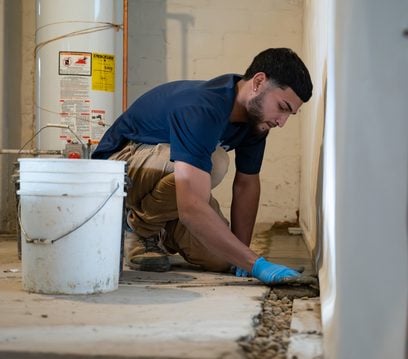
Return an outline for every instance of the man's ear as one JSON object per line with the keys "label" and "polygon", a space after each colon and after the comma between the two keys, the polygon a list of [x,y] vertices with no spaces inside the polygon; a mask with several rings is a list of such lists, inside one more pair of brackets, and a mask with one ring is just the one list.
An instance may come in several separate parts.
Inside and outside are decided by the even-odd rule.
{"label": "man's ear", "polygon": [[259,72],[255,74],[252,79],[252,88],[254,92],[257,92],[258,90],[267,80],[266,74],[263,72]]}

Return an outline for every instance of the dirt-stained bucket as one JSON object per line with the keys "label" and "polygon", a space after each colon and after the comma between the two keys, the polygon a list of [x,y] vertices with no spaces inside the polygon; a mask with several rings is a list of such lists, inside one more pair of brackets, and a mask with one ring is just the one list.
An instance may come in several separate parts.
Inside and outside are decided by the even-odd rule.
{"label": "dirt-stained bucket", "polygon": [[102,160],[37,158],[38,159],[19,159],[20,171],[19,195],[20,203],[19,218],[21,229],[23,289],[31,292],[53,294],[83,294],[109,292],[118,288],[119,277],[123,200],[126,195],[124,191],[125,162],[121,161]]}

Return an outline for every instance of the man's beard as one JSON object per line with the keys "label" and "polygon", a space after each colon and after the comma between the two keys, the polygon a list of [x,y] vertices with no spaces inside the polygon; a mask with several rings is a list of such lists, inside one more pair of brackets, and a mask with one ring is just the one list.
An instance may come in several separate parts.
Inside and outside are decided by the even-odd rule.
{"label": "man's beard", "polygon": [[251,99],[248,103],[248,108],[247,113],[248,119],[248,123],[254,133],[258,134],[266,134],[267,132],[266,133],[259,128],[258,125],[264,121],[263,108],[263,104],[266,92],[267,91],[263,91],[259,93],[259,95]]}

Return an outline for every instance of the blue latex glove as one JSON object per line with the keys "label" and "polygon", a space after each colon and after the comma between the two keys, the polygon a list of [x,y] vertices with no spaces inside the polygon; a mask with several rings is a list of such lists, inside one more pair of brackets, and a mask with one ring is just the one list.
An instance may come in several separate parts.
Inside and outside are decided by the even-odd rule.
{"label": "blue latex glove", "polygon": [[250,273],[249,273],[245,270],[238,267],[235,267],[235,276],[238,277],[249,277],[251,276]]}
{"label": "blue latex glove", "polygon": [[272,284],[279,283],[289,278],[294,278],[299,277],[300,273],[294,270],[282,265],[276,264],[269,262],[260,256],[254,264],[252,270],[252,276],[258,279],[266,284]]}

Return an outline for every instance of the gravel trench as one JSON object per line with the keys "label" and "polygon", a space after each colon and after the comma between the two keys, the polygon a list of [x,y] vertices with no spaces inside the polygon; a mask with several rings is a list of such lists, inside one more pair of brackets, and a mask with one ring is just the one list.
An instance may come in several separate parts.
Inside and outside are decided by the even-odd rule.
{"label": "gravel trench", "polygon": [[319,289],[306,286],[295,287],[287,286],[280,286],[271,289],[264,301],[262,311],[258,317],[254,318],[255,326],[255,335],[252,337],[247,337],[243,338],[238,342],[248,359],[286,359],[290,335],[290,328],[292,313],[292,307],[293,299],[299,298],[304,299],[319,296]]}

